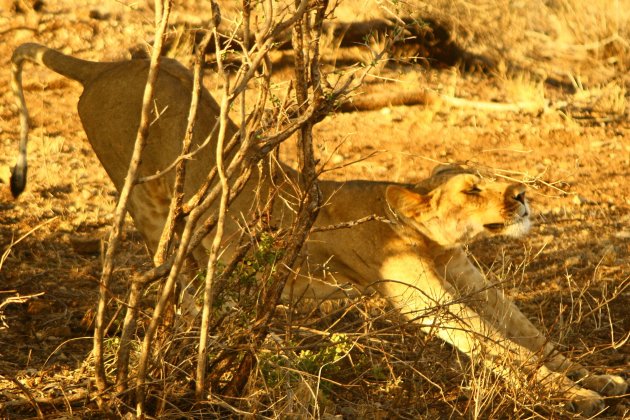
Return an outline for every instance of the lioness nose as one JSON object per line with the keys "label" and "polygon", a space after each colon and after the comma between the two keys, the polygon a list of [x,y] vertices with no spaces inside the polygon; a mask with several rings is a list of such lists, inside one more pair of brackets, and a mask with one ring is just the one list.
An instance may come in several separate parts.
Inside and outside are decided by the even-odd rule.
{"label": "lioness nose", "polygon": [[525,187],[519,184],[515,184],[511,186],[510,186],[507,191],[507,197],[505,198],[510,198],[515,200],[521,203],[521,204],[525,204]]}

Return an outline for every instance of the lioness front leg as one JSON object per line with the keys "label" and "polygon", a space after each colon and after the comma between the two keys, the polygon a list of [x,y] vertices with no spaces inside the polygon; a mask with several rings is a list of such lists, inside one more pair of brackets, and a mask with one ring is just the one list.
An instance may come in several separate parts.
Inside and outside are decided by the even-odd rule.
{"label": "lioness front leg", "polygon": [[450,256],[449,261],[444,264],[444,271],[448,280],[454,285],[460,296],[469,296],[471,306],[502,333],[507,337],[522,346],[541,356],[546,366],[553,371],[566,374],[582,386],[607,396],[621,395],[625,393],[628,385],[624,379],[616,375],[604,375],[591,374],[587,369],[577,362],[571,361],[555,350],[554,344],[537,329],[510,299],[506,298],[502,291],[489,283],[483,275],[468,259],[463,250],[458,250]]}
{"label": "lioness front leg", "polygon": [[517,389],[524,384],[527,375],[533,375],[537,382],[550,391],[559,392],[570,401],[574,409],[587,416],[592,416],[604,409],[604,404],[601,395],[593,391],[582,388],[563,374],[551,371],[534,352],[514,341],[468,306],[463,303],[454,287],[439,276],[432,267],[415,258],[410,254],[404,257],[400,255],[392,264],[385,263],[381,271],[382,278],[391,280],[384,280],[374,286],[399,309],[404,316],[420,324],[424,332],[432,332],[467,355],[473,360],[478,360]]}

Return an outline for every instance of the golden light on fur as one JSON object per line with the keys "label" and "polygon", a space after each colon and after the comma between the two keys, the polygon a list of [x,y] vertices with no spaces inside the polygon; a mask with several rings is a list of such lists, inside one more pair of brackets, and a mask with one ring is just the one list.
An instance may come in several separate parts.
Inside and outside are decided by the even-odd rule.
{"label": "golden light on fur", "polygon": [[[320,298],[347,297],[349,284],[358,292],[376,290],[408,319],[417,323],[422,331],[431,331],[515,387],[522,386],[523,375],[532,378],[543,387],[559,393],[584,415],[592,416],[604,407],[603,395],[621,395],[628,387],[623,379],[614,375],[590,375],[584,367],[565,358],[501,291],[492,285],[469,259],[461,244],[483,234],[522,235],[528,231],[530,213],[523,187],[517,184],[488,180],[456,166],[436,168],[431,177],[416,186],[357,180],[345,182],[322,181],[318,184],[324,197],[315,228],[343,224],[351,227],[343,230],[325,229],[313,232],[302,248],[303,264],[285,290],[285,296]],[[15,88],[20,98],[21,61],[29,60],[80,81],[85,88],[79,105],[79,114],[90,143],[117,188],[123,183],[135,137],[140,106],[148,65],[143,59],[116,63],[94,63],[75,59],[35,44],[28,44],[15,51]],[[140,175],[147,176],[166,170],[180,153],[190,96],[191,76],[189,71],[173,60],[163,59],[162,68],[155,87],[155,108],[159,116],[151,128],[140,168]],[[278,191],[269,225],[282,229],[293,224],[297,173],[282,164],[278,165],[285,175],[279,182],[269,177],[273,164],[267,164],[260,173],[252,175],[242,194],[230,205],[231,217],[225,225],[225,259],[235,252],[236,241],[255,207],[256,192]],[[130,213],[151,250],[155,250],[168,213],[173,175],[168,173],[162,177],[136,186],[130,197]],[[198,111],[201,116],[195,125],[194,146],[200,146],[208,136],[212,140],[212,128],[220,110],[215,102],[205,90]],[[199,158],[189,162],[185,188],[187,197],[193,194],[215,165],[214,153],[201,148]],[[26,132],[28,128],[24,122],[17,168],[18,176],[25,175]],[[203,248],[194,255],[202,265],[208,256]],[[22,122],[26,121],[26,106],[21,96]],[[579,384],[568,378],[567,371],[582,379]],[[237,131],[236,125],[229,123],[228,136]],[[367,222],[355,225],[347,223],[361,218]],[[21,192],[20,178],[16,180],[16,193]]]}
{"label": "golden light on fur", "polygon": [[527,233],[531,225],[529,217],[530,211],[525,195],[525,187],[518,183],[489,182],[473,174],[453,172],[446,178],[443,170],[437,173],[443,183],[434,187],[430,192],[423,194],[398,186],[389,186],[386,192],[387,200],[393,212],[400,217],[402,221],[442,246],[454,246],[471,240],[480,235],[486,234],[518,237]]}

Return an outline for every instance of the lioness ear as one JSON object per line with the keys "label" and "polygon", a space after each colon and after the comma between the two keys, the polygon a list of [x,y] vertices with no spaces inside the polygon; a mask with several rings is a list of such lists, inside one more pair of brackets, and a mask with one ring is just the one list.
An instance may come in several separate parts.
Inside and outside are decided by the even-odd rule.
{"label": "lioness ear", "polygon": [[419,220],[423,214],[425,214],[429,212],[431,208],[431,196],[419,194],[402,187],[396,186],[388,186],[386,190],[386,200],[390,208],[398,215],[407,218]]}

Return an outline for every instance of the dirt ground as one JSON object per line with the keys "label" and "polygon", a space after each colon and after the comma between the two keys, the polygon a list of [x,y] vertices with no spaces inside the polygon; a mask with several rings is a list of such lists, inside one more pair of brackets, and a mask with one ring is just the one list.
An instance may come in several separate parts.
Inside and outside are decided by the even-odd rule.
{"label": "dirt ground", "polygon": [[[491,277],[508,280],[503,285],[525,313],[561,344],[561,350],[584,356],[582,362],[598,371],[630,377],[630,315],[630,127],[625,109],[613,119],[582,104],[577,96],[589,88],[626,85],[630,80],[621,66],[603,74],[597,66],[582,65],[578,70],[584,90],[576,89],[569,78],[558,83],[499,72],[469,72],[418,65],[391,65],[366,82],[369,93],[401,91],[426,87],[464,99],[492,103],[513,103],[521,99],[515,91],[524,90],[544,98],[545,107],[534,113],[484,110],[438,104],[387,107],[370,111],[341,113],[328,117],[316,127],[317,150],[322,160],[343,168],[324,175],[338,180],[356,178],[411,182],[423,178],[438,162],[469,161],[494,168],[499,174],[529,183],[536,223],[529,236],[515,241],[489,240],[471,245],[471,250]],[[89,385],[91,371],[85,367],[91,348],[90,314],[95,307],[101,264],[99,252],[83,248],[79,238],[96,238],[107,232],[117,195],[85,138],[76,110],[80,86],[44,69],[26,66],[24,80],[32,127],[29,149],[30,168],[27,191],[17,200],[13,200],[8,189],[9,172],[14,163],[19,135],[18,115],[10,85],[10,59],[13,49],[24,42],[36,41],[86,59],[109,60],[128,58],[129,49],[151,39],[153,11],[141,5],[134,9],[117,2],[49,0],[39,12],[20,13],[3,10],[0,16],[0,174],[0,334],[0,405],[25,398],[25,387],[34,397],[63,397]],[[113,294],[124,295],[126,275],[150,266],[149,257],[132,225],[128,225]],[[630,417],[630,398],[612,399],[606,415],[612,418]],[[29,404],[16,408],[6,405],[0,416],[29,417]],[[199,10],[176,10],[175,20],[198,23]],[[73,415],[71,406],[50,411],[49,416]],[[210,90],[218,90],[216,80],[210,75],[205,79]],[[404,416],[384,404],[386,416]],[[435,351],[452,358],[452,350],[438,347]],[[31,295],[23,302],[8,300]],[[288,147],[285,158],[292,161]]]}

